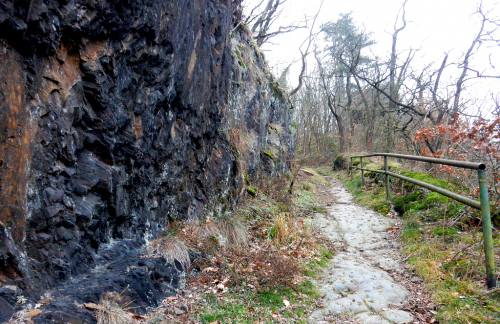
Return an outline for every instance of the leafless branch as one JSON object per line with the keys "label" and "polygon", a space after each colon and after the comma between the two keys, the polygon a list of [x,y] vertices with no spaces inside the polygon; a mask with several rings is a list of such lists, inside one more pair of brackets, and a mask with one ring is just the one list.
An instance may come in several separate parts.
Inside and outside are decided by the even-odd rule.
{"label": "leafless branch", "polygon": [[[302,66],[301,71],[299,75],[299,82],[296,88],[294,89],[290,92],[290,96],[294,96],[300,89],[302,87],[303,83],[304,74],[306,69],[306,57],[308,56],[310,47],[314,39],[317,35],[318,34],[313,34],[313,30],[316,22],[316,20],[321,10],[324,0],[322,0],[319,7],[317,12],[313,19],[312,25],[310,31],[308,38],[302,43],[299,49],[301,53],[302,61]],[[305,43],[307,41],[307,45],[306,49],[303,53],[302,48],[302,47]]]}

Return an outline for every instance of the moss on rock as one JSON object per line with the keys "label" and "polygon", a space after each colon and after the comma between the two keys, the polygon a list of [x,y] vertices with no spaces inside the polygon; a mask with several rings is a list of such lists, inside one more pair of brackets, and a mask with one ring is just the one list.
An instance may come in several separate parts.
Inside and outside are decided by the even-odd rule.
{"label": "moss on rock", "polygon": [[[422,197],[422,194],[420,190],[415,190],[404,196],[402,196],[395,198],[394,203],[394,210],[401,214],[402,215],[407,211],[411,209],[412,205],[411,203],[420,201]],[[415,205],[414,203],[413,206]]]}
{"label": "moss on rock", "polygon": [[270,151],[266,150],[262,152],[262,153],[272,159],[275,164],[277,163],[277,159]]}
{"label": "moss on rock", "polygon": [[[406,172],[408,173],[403,173],[403,176],[411,178],[445,189],[451,189],[455,188],[455,184],[442,179],[438,179],[431,175],[426,173],[416,172]],[[414,184],[404,181],[404,186],[408,188],[416,186]]]}
{"label": "moss on rock", "polygon": [[253,186],[247,186],[246,191],[247,189],[248,194],[252,196],[253,197],[255,197],[257,193],[258,190],[257,187]]}

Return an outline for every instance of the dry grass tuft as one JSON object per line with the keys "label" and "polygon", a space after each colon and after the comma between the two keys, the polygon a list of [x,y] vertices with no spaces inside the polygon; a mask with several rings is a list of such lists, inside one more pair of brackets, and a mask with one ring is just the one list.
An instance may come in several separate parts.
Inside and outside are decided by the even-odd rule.
{"label": "dry grass tuft", "polygon": [[248,236],[247,229],[242,219],[235,214],[231,214],[233,215],[219,217],[216,221],[217,226],[220,232],[226,239],[229,244],[239,247],[247,246],[248,242]]}
{"label": "dry grass tuft", "polygon": [[190,224],[193,231],[196,236],[202,238],[212,236],[216,236],[219,232],[216,222],[215,224],[212,219],[208,218],[204,220],[202,220],[196,221]]}
{"label": "dry grass tuft", "polygon": [[180,238],[173,236],[166,236],[164,237],[160,237],[151,242],[147,249],[149,253],[161,255],[164,258],[169,262],[173,262],[176,260],[186,269],[190,264],[189,249]]}
{"label": "dry grass tuft", "polygon": [[110,292],[103,292],[100,297],[99,304],[96,310],[97,324],[128,324],[137,323],[137,321],[133,318],[133,314],[128,311],[131,308],[127,306],[131,303],[129,302],[121,303],[118,301],[122,295],[122,293]]}
{"label": "dry grass tuft", "polygon": [[13,314],[10,320],[6,322],[3,323],[8,324],[32,324],[34,323],[32,319],[34,317],[39,315],[42,311],[38,309],[34,309],[32,305],[28,304],[26,308]]}
{"label": "dry grass tuft", "polygon": [[288,239],[290,235],[290,226],[289,228],[290,217],[289,213],[287,213],[283,212],[278,214],[275,220],[274,225],[274,234],[273,238],[276,243],[277,241],[280,245],[281,244],[285,243]]}
{"label": "dry grass tuft", "polygon": [[220,237],[221,234],[226,239],[227,243],[238,247],[243,247],[247,245],[248,239],[247,229],[243,220],[238,214],[231,214],[218,217],[213,220],[208,218],[204,221],[193,222],[190,227],[194,235],[199,238]]}

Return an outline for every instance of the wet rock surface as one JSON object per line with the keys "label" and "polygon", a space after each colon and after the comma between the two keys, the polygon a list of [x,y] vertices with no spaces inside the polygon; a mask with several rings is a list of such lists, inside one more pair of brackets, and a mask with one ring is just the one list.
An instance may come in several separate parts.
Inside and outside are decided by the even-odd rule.
{"label": "wet rock surface", "polygon": [[[85,0],[71,1],[9,1],[0,2],[0,150],[0,307],[7,312],[24,306],[15,299],[21,295],[33,304],[48,290],[71,292],[65,285],[77,280],[82,296],[66,295],[86,302],[84,295],[95,300],[98,287],[82,279],[91,274],[97,283],[106,278],[108,272],[97,273],[103,246],[122,239],[141,242],[130,246],[132,255],[139,255],[145,242],[154,238],[174,219],[187,220],[206,213],[220,214],[237,202],[248,183],[263,174],[274,175],[287,169],[293,154],[290,105],[267,70],[261,52],[251,44],[249,32],[238,26],[238,1],[195,0],[101,1]],[[137,292],[137,303],[154,307],[154,300],[175,289],[177,282],[162,281],[169,289],[160,285],[151,299],[142,292]],[[168,266],[151,261],[159,273],[169,273]],[[131,266],[141,267],[134,258],[124,257]],[[101,288],[119,289],[126,283]],[[65,300],[62,294],[55,299],[61,301]],[[5,287],[16,287],[14,292]]]}
{"label": "wet rock surface", "polygon": [[95,319],[93,315],[94,311],[84,308],[83,303],[99,303],[99,299],[102,292],[123,292],[122,297],[129,298],[131,310],[139,314],[158,306],[159,302],[165,297],[175,295],[175,288],[182,279],[183,269],[179,263],[169,264],[162,258],[152,258],[144,256],[140,253],[140,243],[136,241],[123,240],[102,246],[96,257],[96,265],[89,273],[71,278],[55,289],[47,291],[40,301],[44,304],[39,308],[43,312],[32,320],[36,323],[58,322],[63,323],[78,321],[78,323],[94,323]]}
{"label": "wet rock surface", "polygon": [[314,224],[322,230],[323,234],[333,241],[341,250],[332,260],[330,265],[318,283],[323,297],[322,308],[313,312],[309,319],[309,323],[327,323],[326,318],[331,315],[349,315],[359,323],[408,323],[413,321],[413,316],[408,312],[398,309],[409,295],[409,291],[403,286],[399,284],[389,275],[388,271],[401,269],[400,263],[396,258],[394,247],[396,243],[388,239],[387,230],[393,223],[391,219],[353,203],[351,194],[347,190],[338,180],[334,180],[334,186],[329,189],[336,199],[334,205],[328,208],[328,215],[316,214]]}

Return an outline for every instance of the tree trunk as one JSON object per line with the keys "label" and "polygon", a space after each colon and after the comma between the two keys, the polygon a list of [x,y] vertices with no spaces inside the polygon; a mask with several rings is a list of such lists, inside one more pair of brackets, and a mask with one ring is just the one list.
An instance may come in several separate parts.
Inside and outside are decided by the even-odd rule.
{"label": "tree trunk", "polygon": [[368,106],[368,101],[364,92],[361,87],[360,83],[358,79],[354,74],[353,76],[354,78],[357,86],[362,98],[363,102],[365,106],[365,116],[364,120],[365,132],[365,145],[367,150],[370,151],[372,150],[372,144],[374,125],[375,120],[374,119],[373,109],[370,109],[369,104]]}

